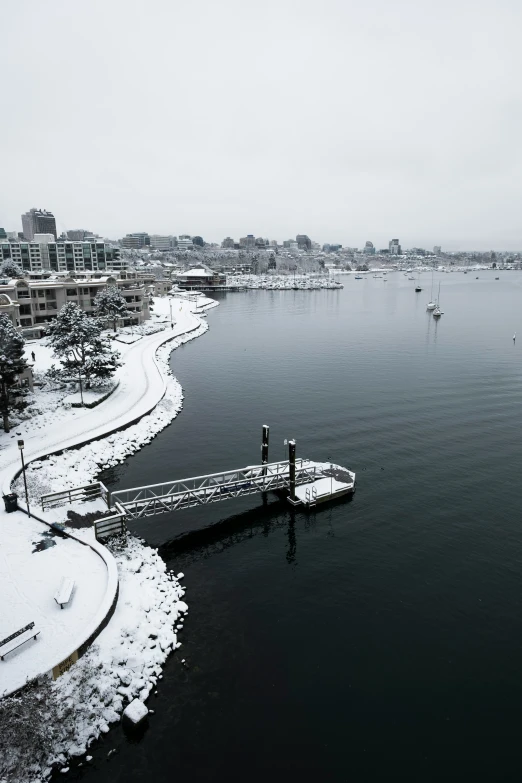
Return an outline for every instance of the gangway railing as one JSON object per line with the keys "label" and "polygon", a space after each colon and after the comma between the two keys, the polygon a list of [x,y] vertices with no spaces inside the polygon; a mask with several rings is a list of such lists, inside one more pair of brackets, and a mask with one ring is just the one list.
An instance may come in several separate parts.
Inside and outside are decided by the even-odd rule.
{"label": "gangway railing", "polygon": [[[120,490],[111,493],[111,501],[124,508],[128,517],[136,519],[217,502],[232,498],[278,490],[291,490],[291,475],[289,461],[280,461],[186,479],[172,481],[130,489]],[[313,481],[316,477],[316,465],[305,459],[295,459],[295,486]]]}

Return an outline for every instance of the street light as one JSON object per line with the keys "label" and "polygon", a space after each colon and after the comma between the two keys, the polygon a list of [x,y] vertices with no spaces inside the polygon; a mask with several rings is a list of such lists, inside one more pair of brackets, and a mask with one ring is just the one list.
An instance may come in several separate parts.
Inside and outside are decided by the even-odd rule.
{"label": "street light", "polygon": [[81,400],[81,405],[83,409],[84,406],[83,391],[81,373],[81,367],[78,363],[79,380],[79,384]]}
{"label": "street light", "polygon": [[26,478],[26,474],[24,458],[23,452],[24,446],[24,440],[19,438],[18,442],[18,446],[20,450],[24,482],[26,505],[29,518],[31,516],[30,511],[29,501],[27,487]]}
{"label": "street light", "polygon": [[173,325],[172,306],[172,300],[169,296],[170,314],[170,319],[171,329],[173,329]]}

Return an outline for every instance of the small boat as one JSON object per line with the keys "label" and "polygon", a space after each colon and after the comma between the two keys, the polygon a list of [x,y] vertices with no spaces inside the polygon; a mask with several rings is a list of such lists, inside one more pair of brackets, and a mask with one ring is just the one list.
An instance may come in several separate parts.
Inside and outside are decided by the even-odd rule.
{"label": "small boat", "polygon": [[478,275],[476,278],[477,279],[479,279]]}
{"label": "small boat", "polygon": [[495,277],[495,280],[499,280],[499,277]]}
{"label": "small boat", "polygon": [[415,287],[415,292],[417,292],[417,293],[422,291],[422,289],[420,285],[418,280],[417,279],[417,283]]}
{"label": "small boat", "polygon": [[364,278],[360,275],[356,275],[355,278],[357,280],[363,279]]}

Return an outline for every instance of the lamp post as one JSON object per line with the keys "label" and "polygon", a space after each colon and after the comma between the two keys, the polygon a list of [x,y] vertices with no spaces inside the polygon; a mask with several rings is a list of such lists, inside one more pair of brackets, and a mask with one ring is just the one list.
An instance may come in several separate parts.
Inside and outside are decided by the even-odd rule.
{"label": "lamp post", "polygon": [[25,496],[28,515],[29,517],[31,516],[30,512],[30,508],[27,487],[26,478],[26,474],[24,458],[23,452],[24,446],[24,440],[19,438],[18,442],[18,446],[20,450],[22,466],[23,476],[25,491]]}
{"label": "lamp post", "polygon": [[171,329],[173,329],[173,325],[172,306],[172,300],[169,296],[170,314],[170,321]]}
{"label": "lamp post", "polygon": [[83,391],[81,373],[81,369],[80,365],[78,365],[79,379],[79,386],[80,390],[81,402],[82,407],[84,407]]}

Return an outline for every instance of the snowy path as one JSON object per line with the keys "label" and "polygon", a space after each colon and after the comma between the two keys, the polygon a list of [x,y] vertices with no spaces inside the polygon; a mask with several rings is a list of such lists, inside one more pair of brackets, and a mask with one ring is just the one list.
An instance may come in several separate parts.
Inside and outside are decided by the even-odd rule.
{"label": "snowy path", "polygon": [[[106,549],[93,541],[87,547],[81,540],[52,538],[53,546],[35,552],[34,543],[52,540],[45,526],[20,512],[8,514],[1,505],[0,518],[3,534],[0,555],[0,593],[3,597],[0,621],[0,639],[5,638],[33,620],[41,632],[38,640],[29,642],[0,662],[0,694],[20,688],[25,681],[51,669],[81,645],[107,615],[117,588],[117,571],[115,561]],[[17,441],[21,436],[25,442],[24,454],[26,463],[49,454],[88,442],[123,428],[150,412],[165,395],[166,379],[156,358],[157,348],[173,339],[201,330],[204,320],[194,312],[196,304],[181,300],[173,300],[174,328],[170,328],[169,299],[157,299],[155,305],[155,322],[168,322],[165,330],[142,338],[131,345],[118,344],[124,364],[118,373],[119,386],[110,397],[94,409],[58,408],[23,422],[8,434],[0,433],[0,480],[4,494],[9,492],[14,477],[21,465]],[[62,576],[72,576],[77,582],[71,605],[60,611],[53,597]],[[36,365],[49,364],[50,356],[41,346],[31,345],[36,354]],[[40,508],[33,510],[44,519]],[[24,507],[22,496],[18,503]]]}
{"label": "snowy path", "polygon": [[155,355],[158,347],[169,340],[198,328],[201,324],[201,319],[193,313],[195,307],[193,303],[176,300],[176,327],[143,338],[130,346],[118,345],[124,359],[124,366],[118,374],[119,387],[104,403],[93,409],[73,409],[57,411],[51,432],[47,422],[43,432],[36,428],[31,420],[24,422],[9,435],[2,433],[0,440],[0,479],[3,493],[8,494],[14,475],[20,467],[20,456],[16,443],[19,436],[25,440],[24,458],[26,462],[53,452],[76,446],[122,428],[149,412],[160,401],[165,389],[165,381],[158,367]]}

